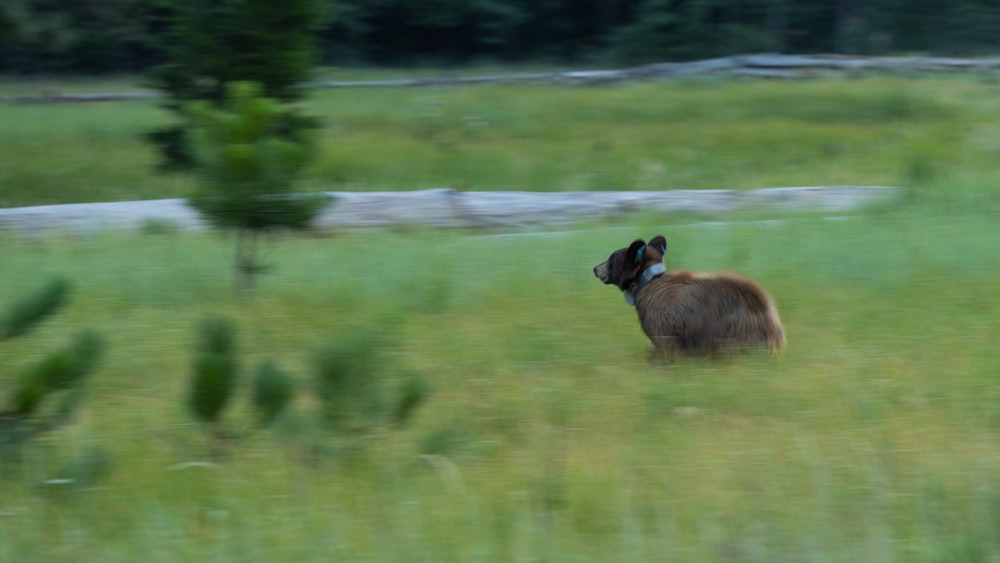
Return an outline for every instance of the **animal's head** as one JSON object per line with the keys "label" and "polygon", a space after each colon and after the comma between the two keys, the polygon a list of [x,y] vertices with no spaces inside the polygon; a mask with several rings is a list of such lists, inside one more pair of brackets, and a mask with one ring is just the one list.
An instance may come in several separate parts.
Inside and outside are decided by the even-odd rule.
{"label": "animal's head", "polygon": [[623,291],[629,291],[635,284],[636,280],[644,270],[656,264],[662,263],[667,244],[664,236],[658,235],[647,243],[640,239],[635,240],[630,246],[614,251],[607,260],[595,266],[594,271],[595,276],[606,284],[615,285]]}

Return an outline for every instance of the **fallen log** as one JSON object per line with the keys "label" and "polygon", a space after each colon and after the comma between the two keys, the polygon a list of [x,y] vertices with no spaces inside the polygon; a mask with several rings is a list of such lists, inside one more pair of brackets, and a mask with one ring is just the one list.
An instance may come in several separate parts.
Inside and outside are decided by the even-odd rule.
{"label": "fallen log", "polygon": [[[614,217],[636,212],[717,214],[750,209],[779,212],[801,210],[839,213],[855,210],[866,205],[890,202],[902,192],[898,188],[869,186],[771,188],[747,191],[733,190],[678,190],[626,192],[523,192],[513,191],[469,192],[447,189],[394,192],[328,192],[332,201],[314,221],[312,227],[319,231],[384,228],[411,225],[445,228],[486,228],[507,229],[532,225],[553,226]],[[207,225],[183,198],[140,201],[71,204],[0,209],[0,230],[18,234],[42,234],[52,232],[81,233],[104,230],[144,231],[165,230],[193,231],[206,229]]]}

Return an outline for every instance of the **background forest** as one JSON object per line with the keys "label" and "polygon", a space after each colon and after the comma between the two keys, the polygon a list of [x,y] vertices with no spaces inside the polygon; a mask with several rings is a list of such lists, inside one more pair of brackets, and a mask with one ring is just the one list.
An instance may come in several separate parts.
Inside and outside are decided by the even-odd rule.
{"label": "background forest", "polygon": [[[566,64],[631,63],[702,58],[749,52],[832,52],[858,54],[926,52],[948,55],[988,54],[996,51],[996,29],[1000,28],[1000,3],[984,0],[492,0],[316,0],[313,19],[322,65],[416,64],[436,65],[491,61],[507,63],[540,62]],[[0,6],[0,72],[37,73],[133,72],[163,62],[169,42],[169,20],[181,4],[204,4],[204,11],[218,14],[224,22],[241,0],[76,0],[5,0]]]}

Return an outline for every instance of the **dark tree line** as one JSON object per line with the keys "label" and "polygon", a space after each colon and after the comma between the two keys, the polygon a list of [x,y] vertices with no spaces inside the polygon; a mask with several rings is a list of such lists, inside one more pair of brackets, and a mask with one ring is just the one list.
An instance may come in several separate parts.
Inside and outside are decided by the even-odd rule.
{"label": "dark tree line", "polygon": [[[477,61],[586,63],[591,62],[637,63],[670,60],[685,60],[749,52],[885,54],[907,52],[959,55],[994,54],[1000,50],[1000,3],[995,0],[314,0],[319,19],[313,31],[322,62],[329,64],[457,64]],[[110,72],[143,70],[163,61],[170,46],[169,21],[195,0],[3,0],[0,4],[0,72]],[[219,5],[230,4],[240,0],[220,0]]]}

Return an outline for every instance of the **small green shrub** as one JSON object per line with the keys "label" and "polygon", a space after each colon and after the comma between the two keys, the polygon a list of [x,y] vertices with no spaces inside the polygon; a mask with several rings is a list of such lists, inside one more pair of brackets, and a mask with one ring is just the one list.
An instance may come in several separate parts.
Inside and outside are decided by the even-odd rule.
{"label": "small green shrub", "polygon": [[392,421],[396,426],[401,427],[407,424],[418,407],[426,401],[430,395],[430,386],[421,378],[415,376],[408,379],[401,384],[399,391],[398,398],[393,408],[393,412]]}
{"label": "small green shrub", "polygon": [[[0,446],[10,446],[15,458],[21,446],[31,438],[68,423],[82,405],[87,380],[94,371],[103,353],[103,340],[94,330],[81,330],[69,343],[29,365],[15,380],[0,415]],[[54,314],[66,303],[69,287],[67,281],[56,279],[31,294],[12,304],[0,318],[0,342],[27,334],[42,321]]]}
{"label": "small green shrub", "polygon": [[270,360],[265,360],[259,364],[256,373],[253,391],[253,403],[259,426],[264,427],[268,426],[278,418],[290,401],[294,393],[294,388],[291,378],[281,370],[275,362]]}
{"label": "small green shrub", "polygon": [[384,335],[371,330],[360,330],[329,342],[317,352],[315,357],[316,377],[316,392],[320,402],[324,421],[334,428],[360,427],[367,426],[382,416],[383,401],[382,390],[378,384],[379,374],[383,371],[381,350],[385,341]]}
{"label": "small green shrub", "polygon": [[236,230],[237,234],[235,265],[240,288],[253,286],[254,275],[262,270],[257,258],[257,239],[260,234],[275,228],[305,229],[330,199],[323,194],[294,194],[293,190],[314,153],[314,131],[304,126],[287,131],[289,122],[302,118],[273,99],[262,97],[260,84],[251,82],[235,82],[227,86],[225,104],[220,109],[205,101],[192,104],[189,109],[194,126],[193,143],[201,189],[189,202],[209,222],[219,228]]}
{"label": "small green shrub", "polygon": [[191,380],[189,407],[193,415],[203,423],[215,425],[234,392],[238,370],[236,356],[234,328],[227,319],[220,317],[206,319],[202,324],[199,343],[194,362],[194,376]]}
{"label": "small green shrub", "polygon": [[69,290],[68,282],[57,278],[34,293],[10,305],[0,321],[0,342],[24,334],[36,326],[43,320],[54,313],[65,304]]}
{"label": "small green shrub", "polygon": [[387,351],[391,341],[385,330],[369,329],[356,331],[329,342],[316,353],[314,362],[316,370],[315,391],[320,402],[323,421],[331,428],[338,431],[367,431],[385,423],[398,427],[404,426],[409,422],[417,408],[426,401],[430,393],[429,385],[418,375],[406,376],[394,391],[387,383],[392,378]]}
{"label": "small green shrub", "polygon": [[[237,432],[225,426],[223,419],[223,413],[231,403],[238,389],[240,372],[235,327],[227,317],[207,317],[201,324],[195,354],[187,401],[189,411],[202,425],[208,437],[214,454],[223,455],[227,453],[231,444],[248,434],[248,430]],[[282,413],[291,401],[294,394],[293,380],[273,360],[263,360],[258,366],[254,377],[251,400],[256,416],[256,429],[264,428],[272,424]]]}

